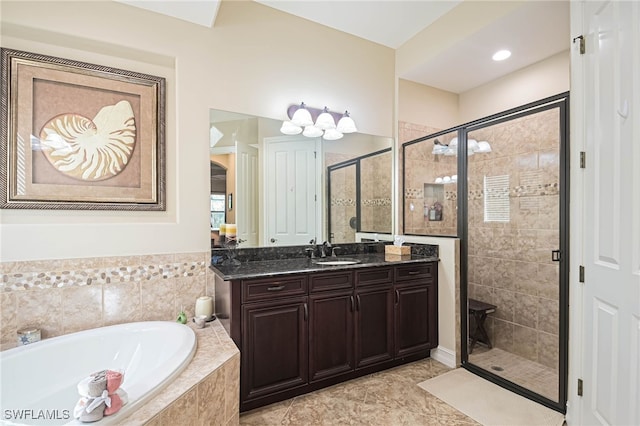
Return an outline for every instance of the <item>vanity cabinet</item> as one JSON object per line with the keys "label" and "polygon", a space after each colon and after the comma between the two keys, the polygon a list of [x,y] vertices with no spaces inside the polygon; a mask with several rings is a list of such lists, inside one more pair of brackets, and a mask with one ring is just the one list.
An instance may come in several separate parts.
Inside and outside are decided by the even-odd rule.
{"label": "vanity cabinet", "polygon": [[240,410],[245,411],[367,374],[426,357],[437,344],[437,265],[434,261],[386,266],[375,266],[278,276],[266,278],[216,282],[216,313],[241,352],[241,371]]}
{"label": "vanity cabinet", "polygon": [[243,281],[241,288],[242,293],[241,350],[241,400],[250,400],[305,385],[308,380],[308,311],[307,276],[294,276],[278,279],[260,279]]}
{"label": "vanity cabinet", "polygon": [[353,295],[353,277],[351,271],[340,271],[342,272],[310,274],[310,284],[309,361],[310,369],[310,381],[313,382],[354,370],[353,338],[355,301]]}
{"label": "vanity cabinet", "polygon": [[400,357],[420,352],[437,346],[437,318],[430,313],[437,311],[437,301],[436,288],[433,282],[434,274],[434,264],[414,264],[396,267],[395,274],[395,297],[396,301],[395,318],[395,356]]}
{"label": "vanity cabinet", "polygon": [[393,274],[393,267],[381,267],[354,271],[356,284],[355,297],[355,315],[356,321],[355,346],[356,368],[360,368],[385,361],[392,360],[394,356],[394,323]]}

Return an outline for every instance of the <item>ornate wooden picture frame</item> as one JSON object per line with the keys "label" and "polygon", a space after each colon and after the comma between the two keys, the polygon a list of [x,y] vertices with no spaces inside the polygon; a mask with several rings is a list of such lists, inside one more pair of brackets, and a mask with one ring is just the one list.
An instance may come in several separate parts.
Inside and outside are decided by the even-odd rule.
{"label": "ornate wooden picture frame", "polygon": [[1,48],[0,164],[0,209],[132,210],[165,210],[165,78],[135,72],[21,51]]}

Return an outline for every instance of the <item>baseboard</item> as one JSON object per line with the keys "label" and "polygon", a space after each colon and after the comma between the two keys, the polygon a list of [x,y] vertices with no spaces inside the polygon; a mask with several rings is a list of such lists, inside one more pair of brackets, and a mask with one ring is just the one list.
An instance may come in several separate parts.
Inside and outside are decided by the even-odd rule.
{"label": "baseboard", "polygon": [[455,352],[449,349],[445,348],[441,346],[439,346],[431,351],[430,357],[439,362],[451,368],[456,368],[456,357]]}

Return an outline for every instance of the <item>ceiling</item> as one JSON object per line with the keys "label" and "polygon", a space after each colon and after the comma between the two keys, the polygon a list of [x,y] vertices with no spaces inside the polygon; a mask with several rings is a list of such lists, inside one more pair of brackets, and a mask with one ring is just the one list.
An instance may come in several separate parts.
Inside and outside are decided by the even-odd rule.
{"label": "ceiling", "polygon": [[[521,6],[460,40],[447,50],[427,59],[398,77],[455,93],[462,93],[570,48],[569,19],[569,0],[532,0],[523,2]],[[254,0],[269,7],[396,49],[460,4],[462,0],[350,0],[346,1],[308,0]],[[136,0],[115,0],[121,2],[209,27],[215,27],[215,19],[221,0],[170,1]],[[491,55],[496,51],[505,48],[512,50],[512,57],[502,62],[491,61]],[[456,28],[450,28],[454,35]]]}

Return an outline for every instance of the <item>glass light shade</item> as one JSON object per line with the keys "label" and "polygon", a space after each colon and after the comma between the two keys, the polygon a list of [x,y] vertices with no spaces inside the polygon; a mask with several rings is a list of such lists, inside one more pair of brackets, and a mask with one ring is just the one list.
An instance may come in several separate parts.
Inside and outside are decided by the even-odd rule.
{"label": "glass light shade", "polygon": [[472,150],[473,152],[477,152],[478,148],[479,148],[478,143],[475,139],[468,139],[467,144],[468,150]]}
{"label": "glass light shade", "polygon": [[457,150],[453,148],[449,147],[449,149],[448,147],[444,153],[445,156],[453,156],[457,155]]}
{"label": "glass light shade", "polygon": [[478,148],[476,151],[476,153],[488,153],[492,151],[490,144],[486,141],[480,141],[478,144]]}
{"label": "glass light shade", "polygon": [[449,142],[449,148],[456,148],[458,144],[458,139],[459,138],[455,137]]}
{"label": "glass light shade", "polygon": [[448,148],[446,146],[440,145],[434,145],[433,149],[432,150],[432,154],[436,155],[440,155],[445,154]]}
{"label": "glass light shade", "polygon": [[296,110],[291,119],[291,122],[298,126],[303,127],[313,125],[313,122],[311,114],[305,106],[303,102],[300,107]]}
{"label": "glass light shade", "polygon": [[312,125],[307,125],[304,129],[303,134],[304,136],[309,137],[318,137],[323,135],[323,131]]}
{"label": "glass light shade", "polygon": [[438,177],[435,179],[435,183],[443,183],[443,179],[442,177]]}
{"label": "glass light shade", "polygon": [[336,128],[339,132],[344,133],[352,133],[357,132],[357,129],[355,123],[351,117],[350,117],[348,112],[346,110],[345,113],[341,119],[339,121]]}
{"label": "glass light shade", "polygon": [[302,128],[301,127],[296,125],[290,121],[284,121],[280,129],[281,133],[288,135],[297,135],[301,133],[302,132]]}
{"label": "glass light shade", "polygon": [[329,113],[327,108],[325,107],[323,112],[317,117],[315,125],[318,128],[322,130],[331,129],[335,129],[336,125],[335,121],[332,115]]}
{"label": "glass light shade", "polygon": [[325,130],[323,138],[326,140],[337,140],[342,138],[344,134],[335,129],[328,129],[326,130]]}

